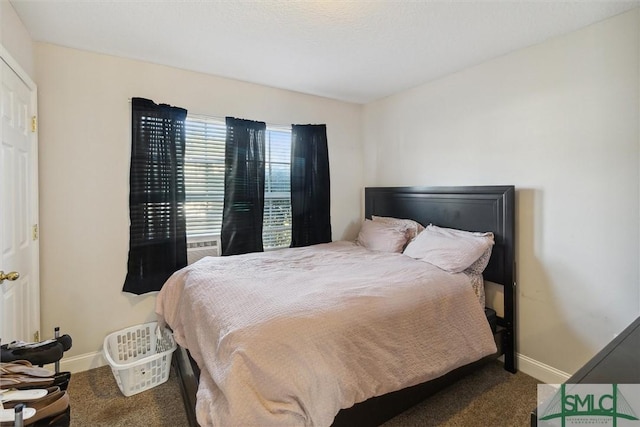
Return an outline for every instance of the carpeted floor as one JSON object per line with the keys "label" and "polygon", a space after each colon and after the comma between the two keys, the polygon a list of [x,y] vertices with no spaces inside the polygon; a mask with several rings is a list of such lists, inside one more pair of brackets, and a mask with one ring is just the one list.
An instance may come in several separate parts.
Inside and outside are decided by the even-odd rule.
{"label": "carpeted floor", "polygon": [[120,392],[109,366],[99,368],[79,373],[72,374],[68,390],[70,398],[71,416],[71,427],[156,427],[165,426],[177,427],[188,426],[179,386],[173,367],[168,381],[147,391],[126,397]]}
{"label": "carpeted floor", "polygon": [[[529,413],[536,404],[537,381],[523,373],[511,374],[503,370],[501,363],[493,362],[383,425],[387,427],[440,426],[456,427],[479,426],[505,427],[529,425]],[[176,376],[172,370],[169,381],[152,389],[129,397],[123,397],[108,366],[80,373],[73,374],[69,388],[71,403],[72,427],[130,427],[134,426],[155,427],[179,427],[188,426]]]}

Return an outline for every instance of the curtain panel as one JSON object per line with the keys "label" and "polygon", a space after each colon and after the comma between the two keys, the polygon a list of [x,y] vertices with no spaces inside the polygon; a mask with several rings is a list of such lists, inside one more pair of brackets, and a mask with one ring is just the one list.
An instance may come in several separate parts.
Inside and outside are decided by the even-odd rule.
{"label": "curtain panel", "polygon": [[331,238],[330,205],[330,185],[329,166],[326,125],[292,125],[291,178],[292,239],[290,247],[298,247],[330,242]]}
{"label": "curtain panel", "polygon": [[222,256],[264,251],[262,238],[265,182],[265,144],[266,124],[262,122],[226,117],[225,176],[224,203],[221,233],[221,252]]}
{"label": "curtain panel", "polygon": [[131,152],[129,208],[130,212],[130,238],[128,268],[123,291],[138,294],[159,291],[164,283],[173,272],[187,265],[184,168],[185,128],[187,110],[163,104],[159,105],[150,100],[141,98],[132,98],[132,147]]}

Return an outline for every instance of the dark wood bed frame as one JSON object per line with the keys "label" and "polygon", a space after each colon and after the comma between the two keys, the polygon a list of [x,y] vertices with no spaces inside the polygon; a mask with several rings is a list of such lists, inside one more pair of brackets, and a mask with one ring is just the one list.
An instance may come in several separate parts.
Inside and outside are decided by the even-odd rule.
{"label": "dark wood bed frame", "polygon": [[[504,315],[498,318],[498,329],[495,334],[498,350],[496,354],[459,368],[431,381],[370,399],[339,411],[332,426],[377,426],[399,414],[483,365],[503,354],[505,370],[516,373],[516,356],[515,239],[515,190],[513,186],[465,186],[460,187],[375,187],[365,188],[365,216],[370,219],[372,215],[413,219],[425,225],[429,224],[470,231],[490,231],[494,233],[495,243],[490,261],[483,275],[485,279],[503,286],[504,304]],[[197,427],[195,407],[199,375],[199,369],[185,348],[178,347],[172,359],[178,376],[190,426]]]}

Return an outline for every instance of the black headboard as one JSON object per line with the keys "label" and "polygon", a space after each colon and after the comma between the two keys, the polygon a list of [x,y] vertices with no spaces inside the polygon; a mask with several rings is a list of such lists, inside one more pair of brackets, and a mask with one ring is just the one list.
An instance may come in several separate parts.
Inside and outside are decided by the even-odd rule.
{"label": "black headboard", "polygon": [[485,279],[504,286],[504,316],[500,320],[500,325],[505,328],[503,344],[505,355],[505,369],[515,372],[515,311],[516,307],[515,290],[515,186],[463,186],[460,187],[365,187],[365,214],[368,219],[373,215],[412,219],[426,226],[430,224],[469,231],[494,232],[495,242],[490,261],[483,275]]}

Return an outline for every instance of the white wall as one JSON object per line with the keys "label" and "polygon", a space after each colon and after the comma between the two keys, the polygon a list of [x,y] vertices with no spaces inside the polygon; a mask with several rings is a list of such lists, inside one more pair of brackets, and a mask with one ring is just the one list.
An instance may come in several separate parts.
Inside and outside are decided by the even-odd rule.
{"label": "white wall", "polygon": [[10,54],[13,58],[32,79],[34,78],[34,48],[32,40],[28,32],[8,0],[0,0],[0,43]]}
{"label": "white wall", "polygon": [[331,176],[333,239],[354,238],[360,215],[360,201],[363,184],[361,133],[361,106],[141,62],[38,43],[36,47],[36,74],[40,97],[39,104],[42,325],[45,332],[57,324],[75,340],[70,357],[99,351],[104,337],[114,330],[154,319],[155,296],[136,296],[120,292],[126,273],[129,225],[128,211],[130,144],[130,98],[137,96],[186,108],[193,113],[206,114],[222,117],[227,115],[279,124],[327,123]]}
{"label": "white wall", "polygon": [[637,9],[579,31],[524,49],[388,98],[364,106],[365,185],[486,185],[513,184],[517,187],[518,351],[524,356],[571,374],[640,314],[639,251],[639,33],[640,15]]}

